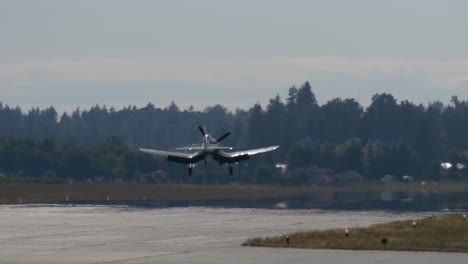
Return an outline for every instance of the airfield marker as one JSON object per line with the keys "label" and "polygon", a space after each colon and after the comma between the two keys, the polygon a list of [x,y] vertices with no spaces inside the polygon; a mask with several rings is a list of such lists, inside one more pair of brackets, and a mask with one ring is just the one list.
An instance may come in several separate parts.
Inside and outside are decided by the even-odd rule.
{"label": "airfield marker", "polygon": [[384,245],[385,249],[388,242],[388,239],[384,237],[383,239],[382,237],[381,243]]}

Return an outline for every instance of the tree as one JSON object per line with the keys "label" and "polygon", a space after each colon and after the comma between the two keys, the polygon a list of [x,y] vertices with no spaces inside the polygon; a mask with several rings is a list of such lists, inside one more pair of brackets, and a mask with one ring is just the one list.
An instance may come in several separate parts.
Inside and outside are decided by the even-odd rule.
{"label": "tree", "polygon": [[15,108],[11,108],[7,105],[5,106],[0,101],[0,136],[5,137],[14,137],[23,136],[25,131],[24,126],[24,117],[22,113],[21,108],[17,107]]}
{"label": "tree", "polygon": [[339,171],[343,171],[352,170],[356,172],[363,173],[363,145],[360,139],[356,138],[352,138],[343,144],[339,145],[335,148],[335,157],[336,163],[335,168]]}
{"label": "tree", "polygon": [[383,93],[385,94],[377,94],[372,97],[372,102],[363,115],[361,135],[364,139],[377,139],[385,141],[391,141],[400,139],[399,126],[401,120],[398,109],[397,101],[392,95]]}
{"label": "tree", "polygon": [[[265,145],[280,145],[285,146],[287,143],[287,112],[285,104],[281,102],[280,96],[278,94],[274,99],[270,99],[269,105],[267,106],[266,117],[265,123],[268,128],[265,135]],[[277,154],[281,160],[285,160],[287,152],[287,148],[281,148],[273,154]]]}
{"label": "tree", "polygon": [[415,173],[419,170],[419,162],[414,150],[406,142],[398,142],[386,143],[376,140],[370,140],[364,149],[364,154],[363,159],[365,174],[373,178],[378,179],[388,174],[399,176]]}
{"label": "tree", "polygon": [[297,168],[301,168],[308,167],[312,165],[324,168],[333,168],[335,161],[334,150],[335,152],[335,146],[330,144],[325,143],[321,143],[317,141],[304,140],[296,144],[289,149],[287,162],[288,164],[288,169],[293,170]]}
{"label": "tree", "polygon": [[468,147],[468,101],[460,101],[456,96],[452,96],[452,105],[449,105],[445,110],[442,115],[443,123],[447,137],[447,142],[449,146],[455,146],[461,148]]}
{"label": "tree", "polygon": [[312,91],[311,85],[307,80],[300,88],[297,92],[296,99],[296,103],[298,108],[302,110],[304,110],[310,108],[314,108],[318,107],[317,101],[315,95]]}
{"label": "tree", "polygon": [[316,99],[309,82],[306,82],[298,89],[294,86],[289,89],[289,96],[287,100],[288,118],[288,122],[287,122],[289,129],[288,137],[298,139],[298,140],[307,138],[314,139],[318,139],[318,126],[320,121],[319,118],[319,108]]}
{"label": "tree", "polygon": [[260,147],[264,145],[265,137],[264,136],[267,128],[266,126],[265,113],[262,108],[260,104],[256,103],[254,107],[250,109],[248,119],[248,138],[249,146],[254,147]]}
{"label": "tree", "polygon": [[321,107],[322,116],[322,120],[319,127],[321,131],[321,139],[330,142],[341,143],[351,138],[358,137],[360,122],[363,110],[359,103],[352,99],[341,100],[339,97],[328,102]]}
{"label": "tree", "polygon": [[293,86],[289,88],[288,96],[287,100],[287,104],[286,104],[288,112],[293,112],[296,107],[297,103],[297,98],[298,90],[294,84]]}

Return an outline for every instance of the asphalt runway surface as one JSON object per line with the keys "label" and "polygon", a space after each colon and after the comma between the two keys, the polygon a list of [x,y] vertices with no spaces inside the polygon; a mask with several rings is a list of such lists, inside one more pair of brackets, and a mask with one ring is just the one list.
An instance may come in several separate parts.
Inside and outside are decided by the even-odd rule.
{"label": "asphalt runway surface", "polygon": [[343,211],[242,209],[197,207],[183,208],[139,208],[122,206],[2,205],[0,209],[0,263],[282,263],[424,263],[465,263],[468,258],[468,254],[462,253],[368,251],[324,250],[242,247],[241,243],[250,237],[274,235],[283,235],[300,230],[336,228],[349,228],[377,223],[406,219],[415,219],[426,216],[432,213],[400,213],[380,211]]}

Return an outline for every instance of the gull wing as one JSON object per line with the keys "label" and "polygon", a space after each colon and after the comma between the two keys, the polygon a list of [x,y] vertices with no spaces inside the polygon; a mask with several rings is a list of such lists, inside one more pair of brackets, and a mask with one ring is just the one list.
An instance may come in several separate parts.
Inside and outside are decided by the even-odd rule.
{"label": "gull wing", "polygon": [[166,151],[140,148],[139,150],[142,152],[153,155],[158,156],[167,157],[167,160],[170,161],[178,163],[188,164],[192,164],[200,161],[205,159],[205,156],[203,155],[203,151],[199,151],[192,153],[176,152],[170,151]]}
{"label": "gull wing", "polygon": [[251,157],[250,156],[258,154],[273,151],[280,147],[278,146],[271,146],[269,147],[261,148],[249,150],[240,151],[232,152],[226,152],[221,150],[217,152],[213,155],[213,159],[218,161],[221,163],[235,163],[240,161],[247,160]]}

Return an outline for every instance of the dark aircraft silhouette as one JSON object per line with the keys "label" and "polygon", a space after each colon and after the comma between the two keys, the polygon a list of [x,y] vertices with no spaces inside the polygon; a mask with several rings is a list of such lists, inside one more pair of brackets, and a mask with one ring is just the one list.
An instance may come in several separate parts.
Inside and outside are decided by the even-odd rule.
{"label": "dark aircraft silhouette", "polygon": [[250,156],[266,152],[272,151],[278,148],[280,146],[273,146],[262,148],[241,151],[229,152],[225,150],[232,150],[232,147],[227,147],[219,146],[219,143],[230,135],[230,132],[226,133],[217,139],[213,138],[210,134],[207,133],[205,129],[200,126],[198,128],[203,136],[203,140],[201,146],[178,148],[178,150],[186,150],[190,151],[194,150],[195,152],[191,153],[157,150],[141,148],[139,150],[143,152],[157,156],[167,157],[168,161],[185,164],[188,164],[188,174],[192,175],[194,164],[201,161],[206,161],[207,156],[212,156],[212,159],[217,161],[221,164],[228,163],[229,173],[232,176],[233,170],[232,164],[242,161],[250,159]]}

